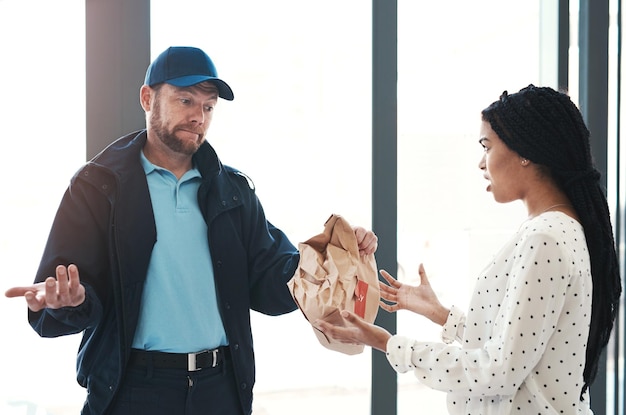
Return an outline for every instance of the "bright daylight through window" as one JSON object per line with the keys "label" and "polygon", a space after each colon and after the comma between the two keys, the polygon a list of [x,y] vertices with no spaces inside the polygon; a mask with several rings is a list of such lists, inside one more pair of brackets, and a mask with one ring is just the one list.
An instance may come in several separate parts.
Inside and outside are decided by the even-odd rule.
{"label": "bright daylight through window", "polygon": [[[303,2],[285,0],[247,1],[151,0],[151,58],[169,46],[192,45],[206,50],[234,92],[235,101],[219,101],[208,138],[224,163],[239,168],[253,180],[269,221],[284,230],[295,245],[322,231],[325,220],[333,213],[343,215],[350,223],[371,226],[371,148],[372,101],[371,3],[358,0]],[[443,303],[466,307],[476,275],[525,217],[522,204],[499,205],[494,201],[477,166],[483,150],[478,143],[481,110],[507,89],[514,92],[531,83],[540,84],[540,1],[506,2],[495,0],[421,2],[399,0],[398,9],[398,279],[415,284],[421,261],[427,266],[431,282]],[[73,174],[85,162],[85,53],[84,2],[61,0],[0,0],[0,45],[12,63],[0,65],[0,78],[5,80],[1,112],[4,137],[2,172],[7,179],[1,196],[5,214],[0,216],[0,261],[5,265],[5,286],[31,284],[58,203]],[[296,404],[300,415],[347,413],[363,414],[369,412],[371,387],[371,350],[349,357],[322,348],[301,312],[273,318],[252,312],[256,367],[254,415],[292,415]],[[11,415],[68,415],[79,413],[85,394],[75,381],[75,361],[80,335],[54,339],[40,339],[27,323],[24,301],[0,299],[5,342],[0,364],[4,374],[0,391],[0,413]],[[398,414],[409,415],[419,406],[427,413],[446,413],[445,394],[427,389],[410,373],[398,377]],[[422,318],[398,313],[398,332],[427,340],[440,338],[440,329]]]}

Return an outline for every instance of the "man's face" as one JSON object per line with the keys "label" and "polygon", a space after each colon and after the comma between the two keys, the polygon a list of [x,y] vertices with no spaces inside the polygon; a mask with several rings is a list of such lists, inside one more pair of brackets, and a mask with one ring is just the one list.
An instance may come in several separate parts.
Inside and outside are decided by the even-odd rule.
{"label": "man's face", "polygon": [[212,114],[218,99],[218,90],[214,85],[208,82],[204,82],[190,87],[177,87],[167,84],[162,84],[159,88],[151,90],[150,106],[148,114],[148,133],[153,134],[166,146],[172,151],[186,155],[193,155],[203,142],[212,118]]}

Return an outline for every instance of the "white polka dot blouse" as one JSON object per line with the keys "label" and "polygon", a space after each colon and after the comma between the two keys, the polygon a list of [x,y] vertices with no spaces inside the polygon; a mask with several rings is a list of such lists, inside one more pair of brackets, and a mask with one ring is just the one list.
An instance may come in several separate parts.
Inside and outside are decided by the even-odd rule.
{"label": "white polka dot blouse", "polygon": [[423,342],[396,335],[387,343],[387,358],[394,369],[401,373],[413,370],[418,379],[431,388],[447,392],[447,405],[450,414],[590,414],[588,394],[580,401],[586,348],[591,314],[592,288],[589,257],[582,227],[579,223],[561,212],[546,212],[526,222],[479,275],[466,315],[453,305],[443,329],[442,342]]}

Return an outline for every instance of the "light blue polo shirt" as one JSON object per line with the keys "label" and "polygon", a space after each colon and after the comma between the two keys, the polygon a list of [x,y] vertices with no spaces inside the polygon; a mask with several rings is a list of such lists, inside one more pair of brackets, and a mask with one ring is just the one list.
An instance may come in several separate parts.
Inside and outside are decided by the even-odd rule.
{"label": "light blue polo shirt", "polygon": [[157,228],[157,241],[152,252],[143,294],[138,325],[132,347],[138,349],[180,353],[189,353],[228,344],[222,321],[218,310],[212,262],[208,243],[207,226],[202,216],[197,199],[197,193],[202,178],[196,167],[188,171],[178,181],[172,172],[148,162],[142,151],[141,162],[146,174]]}

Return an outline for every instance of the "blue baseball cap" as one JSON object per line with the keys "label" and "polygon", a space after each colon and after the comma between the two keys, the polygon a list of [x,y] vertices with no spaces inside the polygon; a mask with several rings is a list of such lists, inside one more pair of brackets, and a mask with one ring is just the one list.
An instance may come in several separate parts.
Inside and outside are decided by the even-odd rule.
{"label": "blue baseball cap", "polygon": [[153,86],[162,83],[167,83],[175,86],[182,87],[191,86],[208,80],[217,86],[220,97],[227,100],[233,100],[234,96],[232,90],[229,85],[218,77],[215,66],[209,56],[203,50],[193,47],[169,47],[156,58],[150,65],[147,70],[144,83],[149,86]]}

